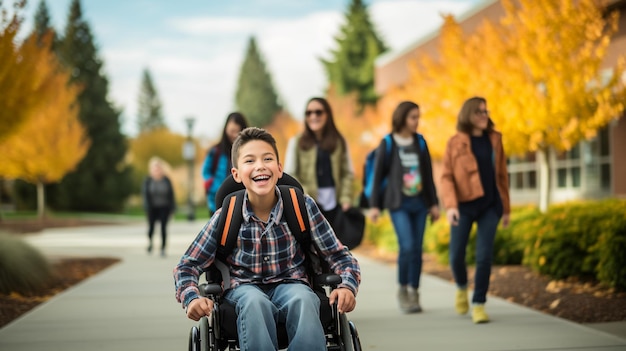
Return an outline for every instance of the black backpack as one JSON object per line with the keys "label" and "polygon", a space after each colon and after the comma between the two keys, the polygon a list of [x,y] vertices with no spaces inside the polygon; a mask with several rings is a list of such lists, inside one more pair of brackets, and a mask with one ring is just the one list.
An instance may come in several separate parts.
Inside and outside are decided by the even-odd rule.
{"label": "black backpack", "polygon": [[[296,179],[284,172],[277,184],[279,188],[283,202],[283,217],[287,222],[291,232],[295,237],[306,257],[305,261],[308,275],[312,278],[321,273],[329,270],[326,263],[320,259],[316,248],[312,248],[310,225],[302,186]],[[242,208],[245,191],[243,184],[235,181],[231,174],[219,188],[216,194],[216,204],[222,204],[222,211],[218,220],[216,231],[221,234],[215,259],[225,262],[236,246],[239,232],[243,218]]]}

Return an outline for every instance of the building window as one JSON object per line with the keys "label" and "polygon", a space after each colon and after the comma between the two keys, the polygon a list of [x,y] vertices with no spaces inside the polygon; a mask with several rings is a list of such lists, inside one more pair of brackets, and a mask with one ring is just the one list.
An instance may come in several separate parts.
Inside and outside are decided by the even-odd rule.
{"label": "building window", "polygon": [[611,169],[610,164],[606,163],[608,164],[602,164],[600,167],[600,185],[602,189],[606,190],[610,190],[611,184]]}
{"label": "building window", "polygon": [[565,188],[567,185],[567,169],[565,168],[559,168],[557,171],[557,187],[560,188]]}
{"label": "building window", "polygon": [[537,187],[537,180],[536,171],[532,170],[534,171],[531,171],[527,172],[528,180],[528,188],[532,189],[536,189]]}
{"label": "building window", "polygon": [[599,139],[600,149],[600,156],[609,156],[610,154],[609,132],[609,128],[605,127],[598,132],[598,134],[597,138]]}
{"label": "building window", "polygon": [[579,167],[573,167],[569,170],[571,171],[572,185],[575,188],[580,188],[581,184],[581,168]]}

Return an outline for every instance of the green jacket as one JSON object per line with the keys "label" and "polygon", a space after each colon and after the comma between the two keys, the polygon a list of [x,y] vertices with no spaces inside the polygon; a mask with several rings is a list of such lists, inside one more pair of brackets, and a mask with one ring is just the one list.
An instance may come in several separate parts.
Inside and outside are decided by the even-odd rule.
{"label": "green jacket", "polygon": [[[316,165],[317,153],[317,148],[312,148],[309,150],[302,150],[298,148],[299,135],[289,141],[286,154],[284,171],[295,178],[302,184],[304,191],[317,201],[318,190]],[[337,201],[339,205],[353,202],[353,191],[354,171],[347,147],[340,143],[331,155],[332,176],[336,187]]]}

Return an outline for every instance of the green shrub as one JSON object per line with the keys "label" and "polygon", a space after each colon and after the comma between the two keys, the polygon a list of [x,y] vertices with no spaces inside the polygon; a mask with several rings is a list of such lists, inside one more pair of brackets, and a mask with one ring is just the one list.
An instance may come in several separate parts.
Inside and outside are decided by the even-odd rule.
{"label": "green shrub", "polygon": [[22,239],[8,234],[0,234],[0,293],[7,294],[14,292],[26,295],[33,293],[40,289],[48,283],[52,275],[52,270],[49,263],[42,253]]}
{"label": "green shrub", "polygon": [[381,250],[388,252],[398,252],[398,245],[395,233],[390,217],[385,210],[379,218],[376,223],[372,223],[369,219],[366,220],[365,239]]}
{"label": "green shrub", "polygon": [[543,215],[523,224],[524,238],[526,245],[523,263],[530,266],[537,271],[559,279],[571,276],[590,276],[614,287],[626,288],[626,259],[624,253],[626,249],[626,201],[613,199],[593,202],[576,202],[554,205]]}

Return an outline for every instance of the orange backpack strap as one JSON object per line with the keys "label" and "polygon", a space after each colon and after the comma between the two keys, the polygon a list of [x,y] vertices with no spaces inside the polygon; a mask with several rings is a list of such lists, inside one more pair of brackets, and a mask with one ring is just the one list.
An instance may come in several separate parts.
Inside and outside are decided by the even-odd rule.
{"label": "orange backpack strap", "polygon": [[[237,244],[238,237],[241,225],[243,221],[243,214],[242,209],[245,190],[239,190],[230,194],[225,197],[221,207],[222,209],[216,230],[220,234],[219,243],[216,255],[218,259],[224,261],[232,252]],[[283,202],[283,217],[287,222],[291,232],[295,237],[304,252],[308,252],[311,244],[310,225],[304,195],[302,191],[295,187],[287,185],[279,185],[280,192]]]}
{"label": "orange backpack strap", "polygon": [[222,204],[222,209],[216,230],[220,234],[220,238],[216,256],[220,260],[225,261],[226,257],[232,252],[237,243],[237,240],[243,217],[242,209],[245,190],[238,190],[225,197]]}

